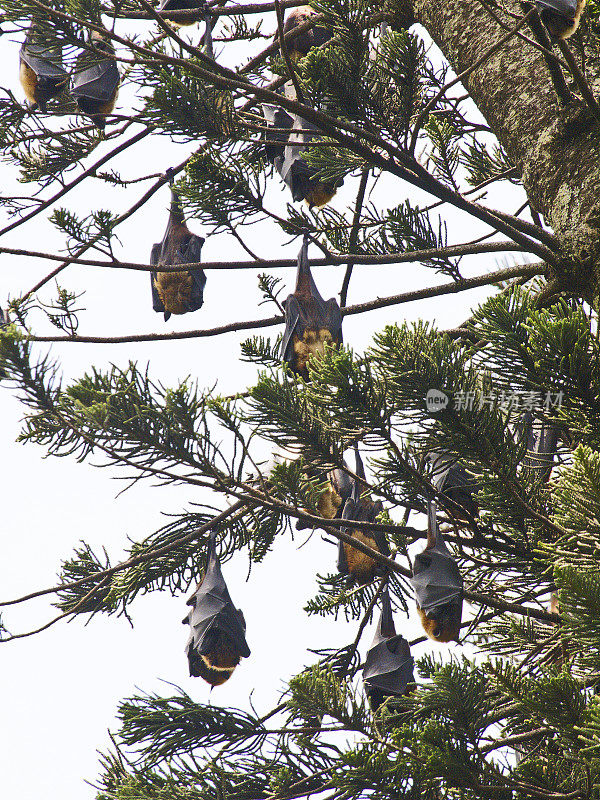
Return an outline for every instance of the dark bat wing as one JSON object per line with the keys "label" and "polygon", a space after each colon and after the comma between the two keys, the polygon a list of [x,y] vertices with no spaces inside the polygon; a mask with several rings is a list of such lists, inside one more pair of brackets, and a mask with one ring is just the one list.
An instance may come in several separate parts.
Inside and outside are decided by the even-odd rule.
{"label": "dark bat wing", "polygon": [[71,92],[74,97],[81,97],[101,101],[108,101],[112,99],[119,86],[120,76],[115,59],[103,59],[79,71],[74,74]]}
{"label": "dark bat wing", "polygon": [[477,504],[474,500],[471,491],[472,481],[463,466],[446,454],[438,452],[432,452],[428,454],[427,459],[432,466],[432,476],[434,485],[440,493],[465,509],[471,516],[476,517],[479,510]]}
{"label": "dark bat wing", "polygon": [[[164,313],[165,311],[164,306],[160,298],[154,282],[157,274],[156,271],[151,271],[150,275],[152,298],[152,304],[154,312]],[[150,265],[154,266],[158,265],[160,255],[162,246],[160,242],[152,246],[150,260]]]}
{"label": "dark bat wing", "polygon": [[326,323],[322,326],[330,331],[334,342],[337,344],[341,344],[343,340],[342,335],[342,321],[343,319],[340,307],[335,298],[331,298],[324,303],[324,321]]}
{"label": "dark bat wing", "polygon": [[[264,144],[265,154],[268,160],[280,169],[282,165],[284,156],[285,144],[289,136],[289,132],[275,132],[271,133],[267,132],[264,137]],[[271,104],[262,104],[263,114],[268,127],[279,129],[287,129],[291,130],[293,123],[293,119],[289,114],[279,107]]]}
{"label": "dark bat wing", "polygon": [[[194,311],[199,309],[203,304],[203,295],[206,282],[206,275],[202,269],[189,270],[189,273],[192,278],[192,287],[188,303],[189,311]],[[196,235],[192,234],[187,244],[179,248],[179,253],[182,263],[199,263],[201,260],[201,252],[205,239]]]}
{"label": "dark bat wing", "polygon": [[558,447],[559,429],[556,425],[534,420],[531,412],[524,412],[520,423],[517,427],[517,431],[526,445],[527,451],[522,460],[522,466],[533,470],[540,481],[546,482],[549,478],[554,465]]}
{"label": "dark bat wing", "polygon": [[404,695],[409,684],[415,683],[414,672],[414,660],[410,653],[410,646],[403,636],[395,633],[389,596],[386,589],[382,595],[382,609],[376,633],[370,648],[367,653],[363,673],[363,681],[366,693],[372,705],[376,710],[387,697]]}
{"label": "dark bat wing", "polygon": [[282,360],[293,366],[294,359],[293,336],[300,320],[301,312],[301,306],[294,294],[288,296],[285,302],[285,329],[281,346]]}
{"label": "dark bat wing", "polygon": [[251,654],[245,636],[245,621],[242,613],[234,606],[220,568],[214,545],[214,539],[210,539],[208,563],[204,578],[188,602],[193,607],[186,618],[191,629],[190,638],[186,646],[186,652],[190,659],[192,654],[210,655],[217,633],[225,635],[241,657],[247,657]]}
{"label": "dark bat wing", "polygon": [[577,0],[535,0],[537,6],[544,9],[548,9],[559,15],[564,17],[569,20],[575,17],[578,5]]}
{"label": "dark bat wing", "polygon": [[460,601],[462,597],[463,581],[458,565],[450,553],[438,529],[436,545],[417,555],[414,560],[411,582],[419,607],[426,612],[437,607],[456,601]]}
{"label": "dark bat wing", "polygon": [[35,73],[39,77],[43,77],[51,79],[57,82],[68,79],[67,73],[60,63],[60,56],[53,50],[44,45],[31,43],[26,41],[21,48],[20,53],[20,59],[28,65]]}

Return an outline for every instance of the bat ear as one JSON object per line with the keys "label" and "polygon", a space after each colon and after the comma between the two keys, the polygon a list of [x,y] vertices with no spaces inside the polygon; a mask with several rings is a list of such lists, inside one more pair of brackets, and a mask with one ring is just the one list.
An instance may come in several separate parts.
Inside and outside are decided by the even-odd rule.
{"label": "bat ear", "polygon": [[165,310],[164,313],[164,320],[165,322],[168,321],[172,313]]}

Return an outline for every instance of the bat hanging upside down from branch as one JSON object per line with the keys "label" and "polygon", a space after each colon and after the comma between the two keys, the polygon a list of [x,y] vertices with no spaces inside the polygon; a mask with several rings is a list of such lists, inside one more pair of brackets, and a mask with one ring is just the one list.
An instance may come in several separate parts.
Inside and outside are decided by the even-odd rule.
{"label": "bat hanging upside down from branch", "polygon": [[462,617],[463,589],[463,581],[457,563],[451,555],[442,537],[437,524],[435,502],[428,501],[428,521],[427,544],[425,550],[415,557],[411,582],[416,598],[418,612],[424,629],[428,636],[438,642],[445,643],[459,640],[459,636]]}
{"label": "bat hanging upside down from branch", "polygon": [[[341,517],[346,500],[351,497],[354,483],[351,477],[343,469],[337,468],[329,471],[326,487],[320,496],[317,502],[317,511],[319,515],[325,519],[336,519]],[[302,530],[313,526],[310,523],[299,519],[296,523],[296,530]]]}
{"label": "bat hanging upside down from branch", "polygon": [[388,697],[398,697],[407,694],[415,688],[414,667],[414,660],[411,656],[409,642],[401,635],[396,633],[387,585],[381,595],[381,613],[376,633],[370,648],[367,653],[363,673],[364,689],[372,709],[376,711]]}
{"label": "bat hanging upside down from branch", "polygon": [[[381,501],[373,501],[365,492],[365,486],[366,481],[363,463],[357,446],[355,452],[356,465],[355,470],[356,475],[364,482],[353,480],[353,488],[351,497],[347,499],[342,512],[342,519],[371,523],[375,523],[383,508]],[[382,575],[384,568],[367,554],[345,542],[340,540],[338,546],[338,570],[341,574],[350,576],[350,582],[364,585],[372,581],[376,575]],[[379,531],[374,532],[366,531],[354,527],[340,530],[356,540],[361,542],[384,555],[389,556],[389,547],[384,533]]]}
{"label": "bat hanging upside down from branch", "polygon": [[120,77],[115,56],[115,51],[112,43],[104,34],[92,30],[90,45],[95,52],[83,51],[78,58],[72,81],[71,94],[75,97],[79,111],[90,117],[94,123],[100,130],[104,130],[106,123],[106,118],[114,109],[119,91]]}
{"label": "bat hanging upside down from branch", "polygon": [[235,608],[222,574],[220,564],[216,554],[216,535],[213,531],[210,537],[207,553],[207,566],[203,580],[198,585],[194,593],[187,602],[192,608],[182,622],[189,625],[191,629],[190,637],[186,646],[190,676],[201,677],[212,686],[222,685],[230,678],[241,659],[251,656],[245,637],[246,625],[242,611]]}
{"label": "bat hanging upside down from branch", "polygon": [[173,178],[170,174],[171,194],[171,204],[168,225],[162,242],[153,245],[150,258],[150,264],[158,269],[150,273],[153,305],[154,311],[163,313],[166,322],[172,314],[178,315],[198,310],[203,304],[203,294],[207,276],[201,268],[182,271],[161,271],[159,267],[200,262],[201,254],[204,238],[191,233],[187,227],[179,199],[173,188]]}
{"label": "bat hanging upside down from branch", "polygon": [[36,26],[32,23],[20,51],[20,64],[19,77],[23,90],[32,110],[38,108],[45,113],[47,109],[47,102],[62,92],[66,87],[68,80],[68,75],[63,66],[60,53],[40,41],[36,41]]}
{"label": "bat hanging upside down from branch", "polygon": [[313,280],[308,259],[308,236],[305,234],[298,258],[296,286],[294,293],[289,295],[285,302],[285,319],[286,325],[282,342],[282,358],[293,371],[309,381],[308,363],[315,355],[324,353],[326,346],[340,346],[342,342],[342,317],[340,308],[334,297],[324,302]]}

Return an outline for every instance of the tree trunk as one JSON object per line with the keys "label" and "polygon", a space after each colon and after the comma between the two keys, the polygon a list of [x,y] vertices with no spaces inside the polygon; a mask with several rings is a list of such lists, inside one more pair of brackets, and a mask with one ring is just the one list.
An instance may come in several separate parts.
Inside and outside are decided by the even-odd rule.
{"label": "tree trunk", "polygon": [[[596,304],[600,271],[600,124],[577,97],[566,109],[560,106],[542,53],[516,35],[464,79],[463,83],[511,159],[520,168],[524,186],[532,205],[552,228],[561,246],[564,265],[557,277],[561,287],[579,294]],[[487,52],[506,32],[478,0],[414,0],[415,18],[426,28],[457,74],[467,69]],[[591,47],[588,42],[586,70],[588,82],[596,95],[600,89],[600,56],[597,45]],[[522,15],[519,4],[508,2],[508,8]],[[504,16],[511,28],[516,21]],[[526,27],[522,29],[531,39],[531,31]],[[494,13],[502,15],[501,10],[494,6]]]}

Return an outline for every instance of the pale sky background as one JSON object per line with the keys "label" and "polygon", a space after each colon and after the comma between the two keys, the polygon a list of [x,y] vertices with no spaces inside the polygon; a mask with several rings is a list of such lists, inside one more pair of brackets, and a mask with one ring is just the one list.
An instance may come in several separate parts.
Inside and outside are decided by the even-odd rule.
{"label": "pale sky background", "polygon": [[[341,646],[353,641],[358,623],[304,615],[302,608],[316,590],[315,572],[335,571],[336,550],[315,534],[305,548],[306,531],[293,541],[281,540],[263,564],[254,567],[247,582],[247,558],[243,553],[223,566],[233,599],[244,611],[252,656],[240,664],[230,681],[212,691],[201,679],[189,679],[184,647],[188,633],[182,625],[187,594],[173,598],[165,592],[139,597],[132,607],[133,630],[124,617],[98,615],[85,627],[85,617],[57,625],[37,636],[0,645],[1,706],[0,717],[0,778],[3,797],[25,800],[87,800],[96,794],[84,781],[94,779],[98,770],[97,750],[108,749],[107,729],[116,730],[115,715],[118,702],[139,690],[169,695],[173,690],[162,681],[178,684],[198,702],[249,709],[249,697],[258,712],[267,712],[277,701],[286,679],[317,659],[305,649]],[[179,514],[207,496],[185,487],[154,488],[147,481],[116,497],[123,485],[113,479],[119,472],[76,463],[73,458],[46,458],[42,447],[15,444],[24,410],[9,390],[0,392],[2,472],[2,525],[0,537],[0,600],[55,584],[59,565],[84,538],[98,553],[104,545],[115,564],[130,538],[139,541],[165,524],[165,514]],[[164,320],[152,311],[148,273],[72,265],[59,276],[60,285],[84,293],[80,335],[112,335],[208,328],[225,322],[272,316],[274,307],[260,307],[256,276],[262,269],[208,274],[204,306],[199,312]],[[188,374],[226,394],[251,385],[255,368],[239,361],[239,343],[253,331],[219,337],[132,345],[55,345],[51,352],[61,363],[66,381],[80,376],[91,366],[126,365],[130,359],[150,366],[152,376],[168,386]],[[384,309],[344,320],[344,340],[360,354],[384,324],[423,317],[443,328],[458,325],[488,292],[476,291]],[[448,281],[417,264],[379,267],[355,266],[348,304]],[[162,239],[170,195],[167,186],[119,230],[118,256],[125,261],[148,262],[151,244]],[[155,137],[108,164],[127,178],[158,171],[179,162],[195,148]],[[125,210],[149,187],[150,181],[124,190],[96,180],[63,201],[69,208]],[[29,289],[53,267],[52,263],[0,255],[0,303]],[[63,241],[42,217],[1,238],[0,245],[58,252]],[[263,258],[294,257],[300,247],[267,224],[241,231],[248,244]],[[6,609],[3,620],[11,633],[29,630],[55,615],[44,597],[35,603]],[[381,180],[371,198],[377,205],[392,207],[409,197],[414,205],[432,200],[398,180]],[[1,75],[19,99],[23,96],[17,79],[18,43],[8,36],[0,38]],[[204,261],[247,258],[232,236],[208,237],[202,253]],[[464,215],[448,213],[449,242],[469,241],[488,229]],[[314,276],[324,297],[338,295],[345,267],[319,267]],[[507,265],[493,256],[465,258],[461,271],[467,277]],[[520,194],[506,184],[487,203],[513,212],[519,204]],[[15,184],[16,172],[2,164],[2,191],[8,194],[33,192],[33,184]],[[267,197],[271,208],[280,212],[289,196],[276,175],[270,180]],[[331,205],[341,211],[353,203],[357,181],[349,179]],[[419,633],[418,620],[397,615],[397,627],[409,640]],[[117,110],[125,115],[136,104],[130,87],[123,88]],[[293,270],[276,272],[293,291]],[[37,314],[38,331],[56,332]],[[374,633],[371,625],[363,636],[363,654]],[[273,328],[256,332],[273,338],[281,331]],[[97,160],[107,147],[101,143],[90,158]],[[189,227],[198,234],[206,233],[194,220]],[[201,25],[189,34],[193,39],[201,35]],[[413,651],[417,658],[424,652],[423,644]],[[42,295],[51,299],[54,283]],[[442,649],[428,642],[429,651]],[[272,648],[273,631],[279,646]]]}

